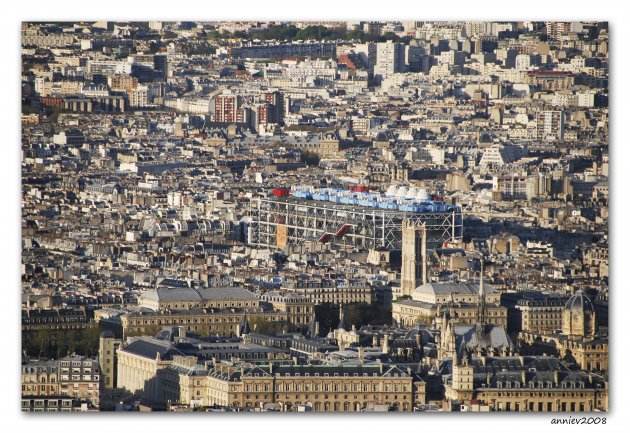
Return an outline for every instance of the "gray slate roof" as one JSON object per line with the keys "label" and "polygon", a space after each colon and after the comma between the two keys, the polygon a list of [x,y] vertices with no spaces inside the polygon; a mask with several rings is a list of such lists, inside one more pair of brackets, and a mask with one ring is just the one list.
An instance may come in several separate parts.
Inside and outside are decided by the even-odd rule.
{"label": "gray slate roof", "polygon": [[125,347],[124,351],[146,358],[155,359],[158,352],[162,360],[172,359],[172,355],[183,355],[183,353],[176,349],[168,342],[167,342],[153,338],[142,337],[135,340]]}
{"label": "gray slate roof", "polygon": [[180,287],[159,287],[156,289],[145,293],[141,296],[145,299],[163,301],[181,301],[200,302],[214,300],[254,300],[258,298],[251,292],[245,289],[237,287],[220,287],[202,288]]}
{"label": "gray slate roof", "polygon": [[[447,282],[427,283],[419,286],[414,290],[419,293],[425,293],[437,295],[462,294],[479,294],[479,281],[472,281],[470,282],[463,282],[455,283]],[[484,280],[484,290],[486,294],[491,294],[496,293],[494,289],[490,284],[490,283]]]}
{"label": "gray slate roof", "polygon": [[465,346],[468,350],[475,351],[477,347],[486,348],[503,348],[501,347],[511,348],[513,345],[505,329],[501,326],[485,325],[481,334],[477,333],[476,325],[464,324],[455,324],[454,329],[457,347]]}

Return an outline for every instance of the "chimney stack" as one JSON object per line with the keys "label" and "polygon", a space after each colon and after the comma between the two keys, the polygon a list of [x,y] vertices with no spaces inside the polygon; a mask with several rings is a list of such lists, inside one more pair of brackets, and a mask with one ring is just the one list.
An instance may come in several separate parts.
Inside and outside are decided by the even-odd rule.
{"label": "chimney stack", "polygon": [[373,337],[372,343],[372,347],[374,347],[375,348],[380,346],[379,338],[377,334],[374,334]]}
{"label": "chimney stack", "polygon": [[382,351],[382,353],[389,353],[389,336],[387,333],[384,337]]}

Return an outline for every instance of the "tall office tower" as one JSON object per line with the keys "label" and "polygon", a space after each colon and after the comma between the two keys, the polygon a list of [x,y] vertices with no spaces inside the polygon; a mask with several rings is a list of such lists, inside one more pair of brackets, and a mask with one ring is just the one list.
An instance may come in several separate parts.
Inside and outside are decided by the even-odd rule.
{"label": "tall office tower", "polygon": [[564,138],[564,113],[561,111],[557,111],[541,111],[536,115],[537,123],[537,140],[542,141],[562,141]]}
{"label": "tall office tower", "polygon": [[379,82],[384,78],[393,74],[403,72],[405,71],[405,45],[401,43],[396,43],[392,41],[381,43],[377,43],[376,62],[374,69],[375,80]]}
{"label": "tall office tower", "polygon": [[284,95],[278,91],[264,93],[264,99],[266,103],[272,106],[269,114],[269,122],[275,123],[279,123],[284,120],[285,109],[284,108]]}
{"label": "tall office tower", "polygon": [[373,73],[376,62],[377,53],[377,49],[376,44],[371,42],[367,42],[367,43],[355,45],[354,50],[361,62],[362,66],[368,70],[368,72]]}
{"label": "tall office tower", "polygon": [[408,72],[422,72],[423,60],[425,52],[423,47],[419,45],[418,41],[412,40],[409,45],[405,47],[405,61],[407,68]]}
{"label": "tall office tower", "polygon": [[162,80],[165,81],[169,77],[168,56],[165,54],[156,54],[153,60],[154,66],[154,70],[160,74]]}
{"label": "tall office tower", "polygon": [[571,31],[571,22],[545,22],[545,25],[547,36],[552,39],[556,39],[563,34]]}
{"label": "tall office tower", "polygon": [[254,115],[256,116],[254,125],[257,131],[261,127],[265,128],[269,123],[278,123],[274,121],[275,107],[269,104],[257,104],[254,108]]}
{"label": "tall office tower", "polygon": [[401,279],[401,290],[403,295],[410,295],[417,286],[427,282],[426,257],[426,225],[418,221],[412,221],[405,219],[402,225],[402,256]]}
{"label": "tall office tower", "polygon": [[480,21],[473,21],[464,23],[464,32],[466,37],[470,37],[483,36],[491,34],[491,23]]}
{"label": "tall office tower", "polygon": [[246,114],[245,109],[239,107],[239,99],[237,95],[219,95],[214,98],[215,107],[214,116],[214,122],[235,123],[244,123],[248,120]]}
{"label": "tall office tower", "polygon": [[404,31],[408,33],[408,34],[411,33],[415,34],[416,29],[420,27],[422,27],[422,23],[417,21],[403,21],[402,24]]}
{"label": "tall office tower", "polygon": [[363,31],[368,34],[371,35],[376,36],[380,36],[383,28],[386,24],[382,22],[367,22],[363,24]]}

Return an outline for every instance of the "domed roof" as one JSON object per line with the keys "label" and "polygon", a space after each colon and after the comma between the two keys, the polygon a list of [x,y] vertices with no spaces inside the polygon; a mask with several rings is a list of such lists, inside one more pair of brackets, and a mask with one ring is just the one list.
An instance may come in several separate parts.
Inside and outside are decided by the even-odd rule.
{"label": "domed roof", "polygon": [[573,312],[579,313],[586,312],[593,312],[594,308],[592,302],[588,296],[580,289],[568,300],[565,306],[565,310],[569,310]]}
{"label": "domed roof", "polygon": [[417,190],[416,199],[419,200],[428,200],[430,197],[427,190],[425,189],[419,189]]}

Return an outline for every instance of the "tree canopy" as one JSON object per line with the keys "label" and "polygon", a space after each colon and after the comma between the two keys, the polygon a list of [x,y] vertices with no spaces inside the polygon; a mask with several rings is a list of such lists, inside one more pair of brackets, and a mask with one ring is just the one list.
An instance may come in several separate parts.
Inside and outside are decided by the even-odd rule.
{"label": "tree canopy", "polygon": [[321,158],[320,157],[317,153],[310,151],[304,151],[301,155],[301,161],[305,163],[309,166],[318,166],[320,162]]}
{"label": "tree canopy", "polygon": [[22,350],[27,356],[50,359],[63,357],[75,353],[82,356],[95,357],[98,353],[100,330],[96,324],[82,329],[60,330],[44,328],[35,331],[22,333]]}

